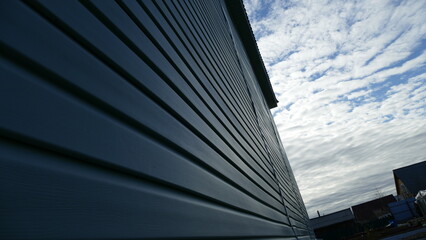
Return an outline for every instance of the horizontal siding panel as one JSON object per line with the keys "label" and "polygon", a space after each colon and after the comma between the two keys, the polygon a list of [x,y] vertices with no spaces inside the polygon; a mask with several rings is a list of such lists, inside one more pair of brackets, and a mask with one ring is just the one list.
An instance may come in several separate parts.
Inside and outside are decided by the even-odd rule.
{"label": "horizontal siding panel", "polygon": [[[238,98],[234,97],[238,95],[235,91],[236,89],[243,88],[243,86],[241,85],[237,87],[235,86],[229,86],[235,81],[223,81],[224,86],[225,85],[229,85],[228,86],[224,88],[227,90],[227,95],[226,93],[224,97],[229,96],[234,99],[230,102],[238,102]],[[246,115],[240,117],[242,117],[242,119],[248,120],[252,120],[252,117],[251,115],[250,118],[247,114],[251,112],[248,107],[246,110],[241,112]],[[255,124],[253,124],[253,120],[252,123],[247,130],[248,131],[252,131],[252,129],[257,129]],[[208,42],[210,41],[208,40],[212,38],[204,38],[202,42],[204,43]],[[198,20],[193,20],[188,22],[192,22],[196,23],[203,22]],[[215,49],[211,46],[208,46],[204,48],[208,50],[211,49]],[[237,106],[236,109],[244,109],[240,106],[244,104],[238,104],[238,108]],[[223,79],[228,79],[234,77],[230,75],[229,75]],[[223,56],[221,57],[217,57],[216,59],[220,60],[224,58]],[[264,159],[266,155],[262,155],[260,159]],[[226,67],[229,65],[227,61],[227,64],[226,64],[221,65]],[[232,50],[231,50],[227,52],[232,52]],[[182,4],[184,3],[180,2],[178,2]],[[235,66],[234,64],[234,68],[238,66]],[[202,28],[197,28],[200,29],[204,29]],[[220,68],[223,69],[225,69],[224,68]]]}
{"label": "horizontal siding panel", "polygon": [[[5,140],[0,140],[0,161],[2,165],[0,179],[11,184],[2,185],[0,199],[2,203],[2,213],[1,218],[15,223],[0,227],[0,236],[4,239],[28,238],[60,239],[65,232],[68,239],[86,238],[95,239],[134,239],[143,236],[147,238],[193,237],[224,237],[243,236],[248,237],[265,236],[291,236],[292,232],[289,227],[254,217],[250,215],[232,210],[211,202],[141,179],[88,164],[83,164],[69,158]],[[31,201],[26,200],[26,196],[31,196]]]}
{"label": "horizontal siding panel", "polygon": [[[166,148],[159,145],[149,137],[149,131],[138,133],[120,123],[109,118],[98,111],[88,108],[76,99],[58,91],[55,87],[39,82],[37,78],[27,74],[15,74],[9,70],[0,69],[0,71],[7,81],[0,95],[1,109],[10,114],[0,119],[0,129],[6,129],[14,133],[57,149],[80,155],[90,161],[100,164],[110,163],[116,168],[121,168],[155,177],[194,191],[218,198],[237,207],[247,206],[246,209],[253,207],[254,212],[267,216],[280,222],[281,218],[277,212],[262,205],[252,199],[254,196],[244,198],[237,190],[208,173],[200,167],[184,158],[191,156],[180,152],[174,153]],[[157,120],[164,119],[164,116],[156,116],[155,111],[146,111]],[[237,173],[232,173],[233,168],[229,166],[230,174],[234,181],[238,182]],[[190,175],[170,173],[190,171]],[[74,121],[73,116],[79,116],[79,121]],[[31,123],[24,121],[24,119],[31,119]],[[245,179],[242,175],[239,180],[244,181]],[[55,115],[41,114],[46,113],[55,113]],[[3,62],[2,66],[7,66],[7,62]],[[23,120],[19,122],[14,120],[18,118]],[[15,69],[12,65],[7,69]],[[171,119],[166,123],[171,124]],[[185,136],[182,132],[179,136]],[[13,101],[14,105],[8,104]],[[223,169],[222,174],[227,171]],[[18,68],[15,72],[20,72]]]}
{"label": "horizontal siding panel", "polygon": [[[121,62],[115,62],[121,67],[126,68],[126,72],[130,74],[134,77],[138,76],[139,69],[137,69],[137,65],[141,64],[140,60],[124,45],[119,51],[111,52],[104,51],[112,49],[106,45],[122,45],[123,43],[117,41],[109,31],[89,14],[86,15],[80,14],[80,18],[74,18],[72,12],[84,12],[84,8],[77,3],[73,4],[64,5],[55,1],[49,1],[48,7],[57,14],[70,26],[80,33],[85,33],[85,39],[90,40],[94,46],[99,46],[103,51],[102,53],[107,54],[111,60],[121,60]],[[174,68],[167,64],[167,60],[161,55],[155,53],[158,51],[146,51],[150,60],[153,61],[153,64],[161,69],[161,73],[169,75],[164,77],[169,80],[169,83],[180,96],[188,97],[186,104],[197,102],[202,102],[198,96],[190,89],[183,79],[178,77],[179,75]],[[207,127],[202,128],[193,123],[189,123],[197,129],[202,129],[200,133],[210,136],[207,139],[213,142],[212,146],[223,152],[222,154],[227,156],[232,159],[236,159],[239,157],[225,145],[221,139],[213,138],[216,134]],[[263,180],[245,164],[235,161],[240,169],[253,178],[253,182],[260,184],[270,195],[274,192],[269,185],[263,184]],[[214,118],[208,110],[201,111],[201,116],[206,116],[209,120]],[[146,48],[155,50],[155,46],[149,45],[150,41],[143,42]],[[192,120],[197,117],[189,117],[189,115],[184,115],[186,119]],[[93,25],[90,29],[83,27],[91,24]],[[198,121],[199,124],[206,124],[202,121]],[[96,34],[91,30],[96,29]],[[101,43],[106,44],[103,48]],[[108,43],[109,39],[113,42]],[[278,199],[277,194],[274,198]],[[115,16],[119,14],[110,14]],[[158,85],[159,81],[154,83]],[[124,54],[127,50],[128,54]],[[137,39],[140,41],[143,39]]]}
{"label": "horizontal siding panel", "polygon": [[[202,160],[209,161],[215,166],[214,168],[223,174],[229,171],[235,171],[231,165],[227,167],[214,160],[221,157],[207,147],[200,147],[199,144],[203,145],[198,139],[199,145],[195,144],[198,138],[186,130],[177,131],[183,127],[172,127],[171,125],[174,121],[169,117],[170,121],[164,116],[153,114],[161,110],[154,107],[149,110],[140,109],[143,107],[148,107],[148,100],[138,93],[127,84],[117,77],[111,79],[115,74],[108,69],[93,60],[85,63],[86,58],[90,59],[90,55],[85,57],[77,54],[80,51],[70,44],[67,59],[61,59],[70,61],[71,56],[75,55],[73,65],[83,69],[88,69],[83,73],[66,71],[67,62],[60,62],[61,57],[64,56],[64,44],[66,41],[62,36],[48,35],[45,36],[46,40],[41,39],[39,45],[34,38],[31,42],[28,33],[31,29],[26,29],[29,31],[17,32],[12,32],[11,36],[19,34],[23,34],[22,39],[28,39],[28,42],[16,42],[10,41],[11,45],[15,44],[17,48],[26,48],[36,52],[26,51],[38,62],[43,63],[50,68],[57,67],[56,71],[61,71],[57,74],[69,74],[65,78],[85,89],[92,94],[103,94],[98,97],[107,101],[118,109],[123,110],[128,110],[128,113],[139,122],[149,126],[153,130],[170,138],[171,141],[186,149],[191,148],[190,153]],[[147,66],[144,70],[141,63],[138,70],[151,80],[143,82],[152,83],[153,91],[160,92],[164,92],[169,89],[158,84],[162,82]],[[170,95],[165,97],[164,101],[170,104],[176,104],[172,106],[174,110],[180,110],[186,105],[179,102],[180,98],[172,91],[168,91]],[[238,183],[243,186],[248,184],[253,186],[250,191],[265,200],[270,204],[274,204],[274,201],[267,201],[270,197],[263,192],[261,192],[254,187],[254,183],[247,182],[246,184]],[[43,46],[43,42],[48,40],[49,38],[60,44],[57,51],[50,52],[47,50],[55,46]],[[124,96],[134,92],[132,102],[127,102],[115,103],[117,100],[122,101],[126,99],[120,96],[120,92]],[[12,19],[8,19],[6,27],[12,26],[13,31],[21,28],[21,26],[14,26],[9,24],[14,23]],[[185,112],[187,119],[192,120],[197,119],[196,115],[187,111]],[[107,81],[110,79],[109,83],[110,89],[98,89],[98,86],[106,86],[101,83]],[[58,54],[51,59],[48,59],[45,52],[52,54]],[[241,174],[232,173],[228,175],[232,178]],[[96,80],[102,81],[98,84],[89,84]],[[97,64],[100,67],[99,72],[95,72]],[[209,152],[217,157],[213,157],[205,154]],[[277,202],[275,205],[276,209],[281,209]],[[38,30],[48,33],[49,29]],[[246,182],[246,177],[242,177],[241,180]],[[87,73],[87,79],[82,79]],[[172,135],[169,129],[174,129]],[[31,21],[37,22],[36,17]],[[99,90],[108,91],[99,93]],[[139,102],[145,103],[142,107]],[[185,138],[189,141],[180,141]],[[168,125],[170,128],[163,128]],[[199,121],[201,125],[204,122]],[[58,59],[57,63],[54,59]]]}
{"label": "horizontal siding panel", "polygon": [[[187,77],[195,91],[201,95],[200,99],[207,99],[210,101],[205,104],[213,114],[217,115],[210,117],[220,120],[225,118],[218,106],[223,106],[223,104],[212,102],[217,98],[215,92],[209,91],[212,87],[208,88],[204,85],[195,79],[204,77],[200,76],[194,77],[187,67],[194,66],[194,64],[189,63],[185,65],[184,63],[180,61],[180,57],[174,51],[170,45],[173,42],[177,42],[178,40],[167,42],[164,38],[166,37],[157,32],[154,37],[158,40],[166,55],[175,62],[180,63],[179,67],[188,70],[181,75]],[[217,122],[213,124],[218,133],[220,133],[223,139],[227,141],[227,146],[235,148],[234,152],[241,154],[240,158],[245,160],[249,166],[254,164],[252,160],[253,152],[248,152],[249,148],[246,146],[246,142],[241,140],[236,132],[232,132],[235,134],[229,134],[230,128],[226,127],[231,124],[224,122],[221,123]],[[261,177],[266,180],[268,184],[277,190],[276,184],[273,181],[267,174],[259,171],[261,173]],[[135,16],[143,16],[145,15],[141,9],[134,5],[130,5],[127,10],[135,11]],[[116,26],[121,29],[131,29],[131,26],[122,24],[119,21]],[[138,20],[139,24],[143,23],[148,25],[149,20],[146,15],[145,18]],[[105,8],[103,3],[98,6]],[[132,42],[137,43],[137,38]],[[133,34],[128,33],[127,36],[131,36]],[[224,114],[230,115],[229,111]],[[136,4],[134,1],[130,3]],[[110,16],[114,14],[106,14]],[[139,47],[142,48],[143,44]],[[141,11],[136,11],[138,9]]]}
{"label": "horizontal siding panel", "polygon": [[0,111],[4,113],[0,118],[0,188],[1,194],[0,238],[145,239],[161,238],[258,239],[303,239],[311,233],[305,208],[270,112],[261,83],[260,75],[245,41],[254,41],[253,36],[245,35],[235,26],[237,14],[245,22],[245,13],[232,7],[243,3],[236,1],[175,0],[137,1],[64,1],[42,0],[38,1],[13,1],[0,3],[0,73],[2,77],[0,92]]}
{"label": "horizontal siding panel", "polygon": [[[217,79],[218,83],[220,84],[219,78],[220,79],[224,78],[218,74],[218,70],[211,70],[209,59],[204,52],[203,48],[200,45],[199,40],[195,38],[188,28],[184,21],[178,16],[180,16],[174,6],[171,1],[167,1],[161,8],[165,11],[169,12],[169,19],[177,20],[173,22],[175,26],[174,29],[180,29],[180,35],[186,37],[186,40],[183,42],[187,42],[191,43],[191,47],[189,49],[193,48],[194,54],[199,56],[202,60],[201,61],[206,65],[206,69],[208,69],[211,74],[213,79]],[[241,116],[237,114],[238,115],[230,115],[237,119],[231,122],[242,123],[242,131],[249,133],[251,128],[245,124],[245,120]],[[145,4],[149,4],[151,2],[142,2]],[[162,3],[159,0],[158,4]]]}
{"label": "horizontal siding panel", "polygon": [[[302,220],[307,218],[307,215],[301,212],[299,202],[303,202],[299,194],[295,194],[295,190],[298,190],[294,178],[289,171],[282,168],[283,164],[288,164],[288,161],[282,162],[284,157],[280,149],[282,148],[279,144],[278,146],[279,140],[276,139],[276,134],[272,124],[267,123],[269,122],[273,122],[268,111],[266,113],[267,105],[264,98],[257,81],[255,79],[255,75],[252,70],[253,68],[247,58],[246,50],[242,48],[242,44],[237,44],[235,45],[241,60],[241,68],[252,98],[257,122],[261,131],[262,140],[264,141],[264,146],[267,146],[268,157],[274,169],[274,173],[277,177],[277,182],[283,179],[288,179],[287,176],[292,180],[279,184],[288,188],[286,189],[282,188],[285,205],[288,210],[287,213],[290,218],[290,222],[294,221],[294,229],[302,229],[300,228],[308,229],[307,221]],[[232,35],[235,36],[235,41],[241,43],[241,40],[237,33]],[[306,234],[303,232],[298,232],[297,235],[301,235]],[[235,27],[231,30],[235,33],[236,32]]]}

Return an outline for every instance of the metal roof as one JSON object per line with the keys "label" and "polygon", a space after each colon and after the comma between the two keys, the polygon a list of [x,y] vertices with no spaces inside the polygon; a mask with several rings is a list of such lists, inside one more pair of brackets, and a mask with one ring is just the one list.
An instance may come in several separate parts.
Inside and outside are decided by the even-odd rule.
{"label": "metal roof", "polygon": [[322,216],[316,218],[310,219],[311,226],[313,229],[317,229],[332,225],[337,223],[349,221],[354,219],[354,215],[353,215],[351,210],[349,208],[340,211],[329,214]]}

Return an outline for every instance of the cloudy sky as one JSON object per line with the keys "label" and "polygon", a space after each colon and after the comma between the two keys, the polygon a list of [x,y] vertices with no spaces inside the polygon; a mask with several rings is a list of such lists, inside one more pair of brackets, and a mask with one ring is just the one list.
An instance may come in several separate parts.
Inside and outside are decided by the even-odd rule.
{"label": "cloudy sky", "polygon": [[426,160],[426,1],[413,0],[401,1],[371,0],[361,1],[305,0],[283,1],[244,0],[258,45],[279,103],[278,107],[272,110],[280,134],[310,216],[316,216],[316,209],[325,215],[380,196],[395,193],[392,170],[404,166]]}

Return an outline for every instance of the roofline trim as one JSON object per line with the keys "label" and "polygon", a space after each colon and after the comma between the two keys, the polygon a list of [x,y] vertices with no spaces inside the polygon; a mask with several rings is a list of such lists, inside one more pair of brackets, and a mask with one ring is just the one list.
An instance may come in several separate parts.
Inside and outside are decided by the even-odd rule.
{"label": "roofline trim", "polygon": [[225,4],[227,8],[233,23],[242,41],[245,50],[248,55],[249,59],[268,106],[271,109],[277,107],[278,100],[277,100],[274,92],[272,86],[257,45],[245,8],[243,4],[242,0],[225,0]]}

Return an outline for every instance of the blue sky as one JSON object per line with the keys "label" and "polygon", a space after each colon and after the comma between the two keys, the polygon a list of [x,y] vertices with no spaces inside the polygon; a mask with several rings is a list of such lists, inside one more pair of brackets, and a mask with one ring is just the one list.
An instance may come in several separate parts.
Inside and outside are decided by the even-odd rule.
{"label": "blue sky", "polygon": [[297,0],[293,1],[275,0],[245,0],[244,3],[263,59],[276,95],[279,101],[278,107],[272,110],[273,115],[310,216],[315,216],[317,210],[325,214],[349,207],[385,194],[395,194],[392,170],[404,166],[426,160],[426,1],[411,0],[403,1],[387,1],[381,0],[369,1]]}

